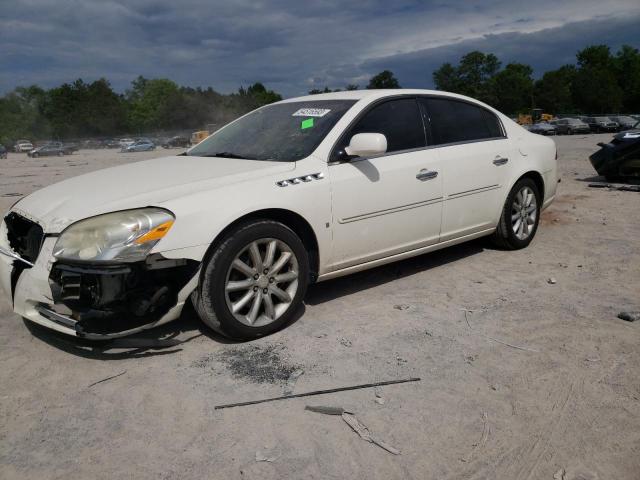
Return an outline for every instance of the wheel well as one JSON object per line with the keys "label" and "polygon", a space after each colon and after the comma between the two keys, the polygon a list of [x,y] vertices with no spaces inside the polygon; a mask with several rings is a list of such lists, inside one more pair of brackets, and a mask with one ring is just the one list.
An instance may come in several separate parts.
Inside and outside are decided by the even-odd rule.
{"label": "wheel well", "polygon": [[234,229],[238,224],[251,220],[265,219],[277,221],[285,225],[295,232],[300,238],[308,252],[309,256],[311,281],[313,282],[317,279],[319,266],[319,249],[316,236],[311,226],[303,217],[296,213],[285,209],[263,209],[243,216],[237,219],[222,230],[216,237],[211,245],[213,247],[230,231]]}
{"label": "wheel well", "polygon": [[544,200],[544,194],[545,190],[544,181],[542,176],[539,172],[535,171],[529,171],[519,178],[531,178],[535,183],[540,193],[543,200]]}

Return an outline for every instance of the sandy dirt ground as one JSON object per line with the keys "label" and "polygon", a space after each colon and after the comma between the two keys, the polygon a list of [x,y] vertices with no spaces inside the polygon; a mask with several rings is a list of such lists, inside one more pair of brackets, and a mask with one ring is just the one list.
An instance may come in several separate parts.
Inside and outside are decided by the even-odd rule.
{"label": "sandy dirt ground", "polygon": [[[556,202],[544,213],[538,235],[528,249],[515,252],[500,251],[478,241],[310,287],[303,316],[282,332],[250,343],[230,343],[201,326],[190,309],[178,321],[136,338],[177,338],[189,341],[169,349],[121,348],[75,341],[27,324],[11,312],[4,298],[0,302],[0,479],[133,479],[276,478],[338,479],[638,479],[640,474],[640,325],[615,318],[621,310],[640,310],[640,194],[592,189],[586,185],[596,177],[586,157],[609,135],[556,138],[562,180]],[[114,151],[82,151],[69,157],[32,159],[14,153],[0,163],[0,210],[4,211],[23,193],[83,172],[169,153],[159,149],[151,153],[120,154]],[[304,370],[293,387],[296,392],[419,376],[419,382],[214,411],[214,405],[281,395],[288,386],[290,374]],[[375,437],[401,451],[397,456],[361,439],[341,418],[305,411],[305,405],[339,406],[353,412]]]}

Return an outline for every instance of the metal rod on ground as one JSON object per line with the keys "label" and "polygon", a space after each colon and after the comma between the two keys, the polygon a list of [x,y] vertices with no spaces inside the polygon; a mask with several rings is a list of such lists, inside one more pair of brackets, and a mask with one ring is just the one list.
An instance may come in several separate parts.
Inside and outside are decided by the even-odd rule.
{"label": "metal rod on ground", "polygon": [[369,388],[388,385],[420,381],[422,378],[407,378],[409,379],[394,380],[344,387],[322,390],[313,391],[304,393],[282,396],[269,398],[258,400],[221,405],[215,406],[215,410],[257,404],[280,400],[326,394],[359,389]]}

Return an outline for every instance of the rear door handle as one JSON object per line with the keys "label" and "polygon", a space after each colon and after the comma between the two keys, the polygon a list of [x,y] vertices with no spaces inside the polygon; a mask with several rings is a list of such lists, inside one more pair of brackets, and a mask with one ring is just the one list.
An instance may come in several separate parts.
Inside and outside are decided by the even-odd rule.
{"label": "rear door handle", "polygon": [[505,164],[510,160],[507,158],[501,157],[497,157],[493,160],[493,164],[497,166],[500,166]]}
{"label": "rear door handle", "polygon": [[417,179],[421,181],[425,181],[427,180],[436,178],[438,176],[438,172],[436,171],[430,171],[426,169],[423,169],[419,171],[419,172],[416,176]]}

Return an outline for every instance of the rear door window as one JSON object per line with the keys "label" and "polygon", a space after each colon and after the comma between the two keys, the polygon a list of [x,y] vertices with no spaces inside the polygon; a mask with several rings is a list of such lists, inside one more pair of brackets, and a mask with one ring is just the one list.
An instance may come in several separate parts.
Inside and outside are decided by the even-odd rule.
{"label": "rear door window", "polygon": [[485,109],[466,102],[441,98],[422,98],[418,101],[424,106],[429,120],[434,144],[444,144],[504,137],[502,127],[496,115]]}

